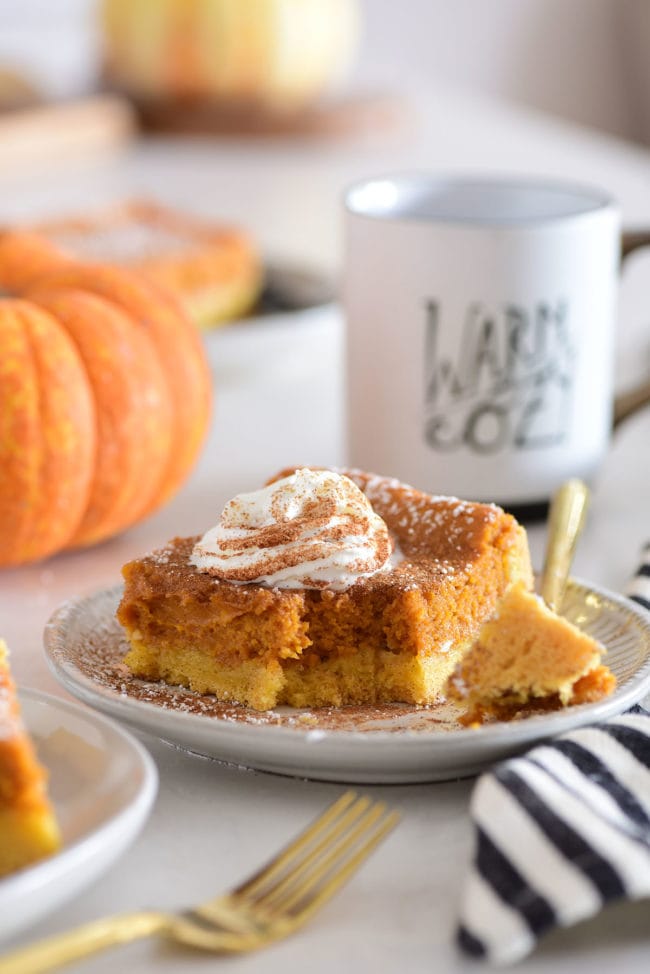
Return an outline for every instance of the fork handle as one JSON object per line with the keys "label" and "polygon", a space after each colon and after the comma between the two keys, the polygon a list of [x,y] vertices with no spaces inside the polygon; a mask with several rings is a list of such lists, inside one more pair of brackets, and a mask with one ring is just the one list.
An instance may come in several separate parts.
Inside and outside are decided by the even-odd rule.
{"label": "fork handle", "polygon": [[168,921],[163,913],[144,912],[124,914],[96,920],[64,933],[46,939],[4,955],[0,960],[0,974],[41,974],[93,955],[113,946],[122,945],[164,930]]}
{"label": "fork handle", "polygon": [[577,479],[571,479],[564,483],[553,497],[549,518],[548,540],[541,582],[541,594],[544,601],[553,612],[560,612],[563,597],[576,546],[584,525],[589,499],[589,490],[583,482]]}

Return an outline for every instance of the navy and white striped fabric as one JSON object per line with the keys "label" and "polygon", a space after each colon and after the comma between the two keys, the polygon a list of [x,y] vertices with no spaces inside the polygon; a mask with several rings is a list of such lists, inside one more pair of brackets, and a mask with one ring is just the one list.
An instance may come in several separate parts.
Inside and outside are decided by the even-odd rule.
{"label": "navy and white striped fabric", "polygon": [[[617,718],[575,730],[532,749],[528,754],[504,762],[478,780],[471,799],[470,812],[477,833],[473,863],[465,886],[457,937],[461,950],[495,964],[510,964],[528,955],[540,937],[555,927],[567,927],[597,914],[605,904],[625,898],[635,900],[650,897],[650,712],[638,706]],[[640,566],[626,594],[650,611],[650,543],[644,549]]]}
{"label": "navy and white striped fabric", "polygon": [[650,713],[637,706],[620,717],[568,733],[500,765],[480,778],[473,793],[470,812],[476,827],[476,850],[462,905],[458,941],[463,951],[498,964],[512,963],[530,953],[540,936],[558,926],[569,926],[598,913],[605,904],[622,898],[635,899],[650,897]]}
{"label": "navy and white striped fabric", "polygon": [[641,562],[634,577],[630,583],[626,592],[629,597],[648,610],[650,610],[650,542],[643,547]]}

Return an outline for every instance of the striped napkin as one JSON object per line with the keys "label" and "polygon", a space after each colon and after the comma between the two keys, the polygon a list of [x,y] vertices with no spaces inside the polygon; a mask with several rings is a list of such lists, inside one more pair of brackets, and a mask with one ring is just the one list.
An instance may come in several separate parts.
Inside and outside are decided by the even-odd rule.
{"label": "striped napkin", "polygon": [[[650,896],[650,711],[637,706],[620,716],[592,726],[583,727],[538,746],[525,755],[504,762],[478,780],[471,799],[470,814],[476,828],[476,844],[473,862],[465,885],[457,938],[463,952],[499,965],[518,961],[532,951],[540,937],[555,927],[567,927],[597,914],[605,904],[626,898],[634,901]],[[650,545],[646,545],[641,565],[628,590],[629,597],[650,610]]]}
{"label": "striped napkin", "polygon": [[627,589],[626,594],[632,599],[648,610],[650,610],[650,542],[643,547],[641,562],[634,577],[631,581]]}

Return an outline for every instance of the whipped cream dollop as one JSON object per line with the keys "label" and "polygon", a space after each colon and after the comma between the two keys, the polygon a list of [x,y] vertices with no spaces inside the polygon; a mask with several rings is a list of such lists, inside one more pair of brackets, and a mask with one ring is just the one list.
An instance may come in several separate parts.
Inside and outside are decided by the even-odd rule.
{"label": "whipped cream dollop", "polygon": [[287,589],[303,588],[345,590],[357,581],[390,567],[393,544],[386,524],[373,509],[363,492],[347,477],[331,471],[302,469],[255,492],[238,495],[227,503],[216,526],[208,531],[195,546],[190,561],[199,570],[238,584],[252,582]]}

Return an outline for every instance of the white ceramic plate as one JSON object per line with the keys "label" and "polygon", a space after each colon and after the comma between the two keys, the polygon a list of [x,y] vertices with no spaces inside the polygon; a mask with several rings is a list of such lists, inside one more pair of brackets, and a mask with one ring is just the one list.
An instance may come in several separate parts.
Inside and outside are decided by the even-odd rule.
{"label": "white ceramic plate", "polygon": [[273,381],[287,380],[317,366],[323,375],[331,362],[332,376],[339,372],[343,341],[343,326],[340,308],[332,303],[318,307],[282,312],[246,319],[206,331],[203,336],[207,356],[214,376],[220,382],[233,382],[252,373],[263,378],[269,371],[270,363],[273,363]]}
{"label": "white ceramic plate", "polygon": [[49,788],[63,836],[63,848],[58,854],[0,880],[0,939],[6,938],[29,926],[78,893],[101,875],[125,850],[136,836],[147,818],[157,790],[157,774],[154,763],[144,748],[127,732],[95,712],[34,690],[21,690],[20,699],[24,721],[35,742],[40,759],[49,771]]}
{"label": "white ceramic plate", "polygon": [[343,329],[341,311],[336,302],[336,285],[333,279],[322,271],[271,260],[266,262],[264,291],[259,306],[250,316],[206,330],[203,335],[207,355],[214,374],[220,383],[238,379],[241,374],[249,375],[254,372],[258,381],[269,374],[269,362],[273,363],[274,382],[318,368],[325,374],[327,364],[332,363],[332,375],[340,373]]}
{"label": "white ceramic plate", "polygon": [[469,775],[542,739],[621,712],[650,691],[650,616],[630,601],[589,585],[573,581],[568,588],[564,614],[608,646],[607,660],[619,683],[610,698],[557,712],[475,729],[460,728],[457,712],[449,705],[427,708],[398,705],[376,707],[328,708],[300,711],[287,708],[261,713],[235,705],[219,704],[212,696],[135,679],[121,661],[128,647],[114,615],[122,591],[119,586],[63,605],[50,620],[45,632],[45,648],[54,671],[64,686],[79,698],[133,726],[183,748],[225,761],[267,771],[316,779],[363,783],[398,783],[434,781]]}

